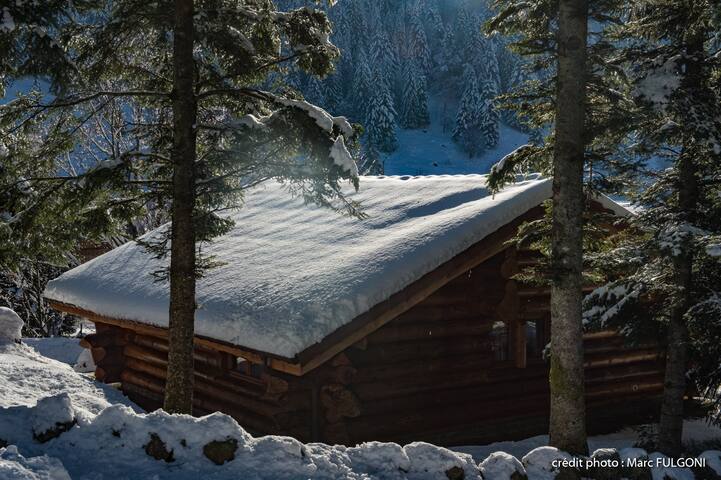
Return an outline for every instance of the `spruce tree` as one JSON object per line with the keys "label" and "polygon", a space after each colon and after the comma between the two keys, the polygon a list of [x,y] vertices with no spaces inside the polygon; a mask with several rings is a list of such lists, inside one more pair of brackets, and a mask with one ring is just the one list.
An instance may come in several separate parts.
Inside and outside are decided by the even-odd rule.
{"label": "spruce tree", "polygon": [[409,41],[410,45],[409,52],[410,56],[418,66],[423,74],[426,75],[431,71],[431,55],[426,35],[420,14],[419,12],[415,12],[411,17],[410,22],[410,37]]}
{"label": "spruce tree", "polygon": [[635,342],[657,337],[666,347],[666,368],[657,449],[671,457],[682,453],[683,403],[689,377],[696,381],[699,388],[717,402],[721,376],[718,369],[718,315],[721,310],[721,264],[718,260],[721,229],[717,220],[721,214],[719,198],[721,171],[721,98],[718,81],[721,76],[721,65],[713,42],[721,25],[720,8],[708,2],[667,2],[645,0],[628,7],[625,12],[630,20],[612,30],[618,41],[632,37],[638,39],[630,45],[625,41],[616,70],[627,73],[637,109],[627,111],[633,122],[620,129],[621,133],[636,138],[628,154],[647,158],[656,156],[671,164],[664,171],[652,172],[637,199],[641,209],[632,226],[635,235],[628,235],[620,245],[598,260],[613,281],[587,298],[587,320],[598,328],[619,327]]}
{"label": "spruce tree", "polygon": [[381,73],[376,69],[373,79],[374,90],[370,98],[367,113],[365,125],[367,134],[367,142],[376,149],[381,152],[389,153],[395,150],[398,146],[396,134],[396,118],[397,114],[394,107],[393,100],[389,87]]}
{"label": "spruce tree", "polygon": [[549,437],[550,444],[570,453],[582,454],[587,452],[585,419],[583,335],[581,319],[583,255],[583,210],[586,197],[583,188],[583,174],[585,147],[586,99],[586,52],[588,20],[588,6],[585,0],[559,0],[557,44],[557,79],[555,121],[555,144],[553,164],[553,199],[551,279],[551,362],[550,379],[551,399]]}
{"label": "spruce tree", "polygon": [[353,81],[354,102],[353,109],[355,119],[362,122],[367,122],[368,106],[368,102],[375,91],[373,84],[373,74],[365,51],[361,49],[358,55],[358,59],[355,66],[355,75]]}
{"label": "spruce tree", "polygon": [[427,89],[425,76],[415,62],[409,62],[406,68],[405,84],[402,101],[402,110],[400,120],[401,125],[405,128],[415,129],[427,126],[430,122],[428,107]]}
{"label": "spruce tree", "polygon": [[[489,182],[494,191],[513,179],[520,169],[528,169],[553,175],[554,187],[553,205],[545,219],[532,225],[544,239],[549,253],[551,296],[551,419],[549,431],[552,445],[574,453],[584,453],[586,449],[581,308],[583,276],[583,217],[588,213],[587,202],[599,190],[614,188],[609,179],[615,175],[614,157],[609,150],[621,140],[609,133],[611,129],[627,123],[616,92],[624,86],[600,78],[600,73],[609,69],[609,45],[601,40],[587,44],[588,5],[585,1],[537,2],[503,0],[496,2],[499,12],[487,25],[488,31],[505,34],[512,39],[511,48],[526,59],[535,78],[526,82],[504,98],[505,106],[514,107],[531,130],[554,129],[546,142],[527,145],[513,152],[492,168]],[[591,18],[603,22],[615,8],[610,1],[592,5]],[[593,164],[599,167],[595,174],[587,176],[584,189],[584,167]]]}
{"label": "spruce tree", "polygon": [[484,123],[484,113],[486,110],[486,105],[484,100],[481,95],[475,70],[472,66],[468,65],[464,76],[465,86],[463,94],[456,118],[455,124],[452,135],[453,140],[460,145],[463,150],[473,157],[482,151],[485,146],[482,135],[482,131]]}
{"label": "spruce tree", "polygon": [[373,68],[376,72],[380,73],[383,80],[389,87],[394,84],[397,76],[398,66],[398,58],[395,51],[392,47],[387,32],[380,26],[377,35],[372,43],[370,48],[369,59]]}
{"label": "spruce tree", "polygon": [[[68,51],[74,55],[75,77],[62,94],[50,99],[35,97],[0,110],[0,124],[8,123],[18,130],[30,119],[42,119],[56,138],[64,138],[67,145],[75,140],[79,125],[103,111],[112,101],[124,103],[119,112],[142,111],[143,122],[126,121],[121,128],[138,141],[108,154],[103,166],[74,175],[27,179],[30,188],[43,188],[48,184],[59,185],[55,194],[69,198],[122,190],[122,197],[107,196],[108,207],[129,209],[132,204],[152,201],[171,206],[172,225],[143,243],[160,257],[170,255],[170,271],[157,273],[170,281],[170,351],[165,405],[168,411],[190,413],[192,402],[192,348],[196,277],[212,265],[212,259],[196,255],[201,244],[230,229],[230,221],[217,212],[242,204],[242,191],[258,182],[275,177],[296,193],[328,207],[340,196],[340,179],[348,178],[357,185],[356,168],[346,148],[336,148],[354,137],[349,123],[305,102],[277,91],[257,88],[272,72],[280,72],[283,64],[293,62],[306,72],[321,76],[329,73],[338,50],[327,40],[331,28],[323,11],[304,8],[281,13],[270,0],[250,4],[219,0],[196,3],[192,0],[161,1],[126,0],[114,2],[102,16],[90,16],[84,32]],[[7,146],[10,151],[23,150],[22,137]],[[357,213],[352,203],[344,202],[346,212]],[[279,48],[284,43],[289,46],[289,55]],[[265,161],[272,154],[274,162]]]}

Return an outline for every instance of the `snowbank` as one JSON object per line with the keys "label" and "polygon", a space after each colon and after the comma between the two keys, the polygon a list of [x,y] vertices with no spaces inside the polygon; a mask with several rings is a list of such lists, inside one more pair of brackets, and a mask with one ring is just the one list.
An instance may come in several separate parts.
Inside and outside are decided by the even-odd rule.
{"label": "snowbank", "polygon": [[4,480],[71,480],[71,478],[63,466],[60,460],[46,456],[42,456],[30,458],[26,458],[18,453],[17,447],[13,446],[5,448],[0,448],[0,477]]}
{"label": "snowbank", "polygon": [[20,317],[12,309],[5,307],[0,307],[0,342],[15,341],[21,340],[22,330],[24,323]]}
{"label": "snowbank", "polygon": [[[0,347],[0,446],[11,445],[6,449],[0,449],[0,479],[134,480],[148,478],[166,480],[262,480],[331,480],[525,480],[559,480],[560,471],[551,464],[554,459],[569,459],[568,455],[550,447],[535,448],[522,457],[491,450],[482,458],[421,442],[401,446],[395,443],[369,442],[354,447],[334,446],[317,443],[304,444],[292,438],[276,436],[253,438],[231,417],[218,413],[199,418],[183,415],[170,415],[160,411],[148,414],[137,413],[121,394],[74,371],[69,365],[45,358],[26,345],[9,343]],[[618,446],[634,440],[627,432],[618,435],[592,438],[591,443]],[[548,441],[543,436],[520,442],[507,442],[502,449],[520,452],[541,441]],[[664,469],[653,473],[671,475],[679,480],[688,480],[688,469]],[[718,471],[720,452],[706,452],[702,457],[707,458],[710,471]],[[619,452],[621,458],[650,458],[644,450],[624,449]],[[719,433],[718,429],[701,431],[699,424],[686,429],[700,439]],[[501,449],[497,444],[476,449]]]}
{"label": "snowbank", "polygon": [[[319,444],[304,444],[290,437],[270,436],[253,438],[229,416],[218,413],[199,418],[183,415],[170,415],[160,411],[148,414],[138,414],[127,406],[115,405],[103,410],[96,416],[78,421],[77,425],[42,445],[31,438],[29,425],[18,425],[7,441],[14,442],[25,456],[40,456],[45,462],[60,468],[59,458],[73,479],[113,480],[147,478],[170,479],[287,479],[396,479],[400,480],[461,479],[481,479],[479,471],[471,456],[421,442],[413,443],[403,447],[396,444],[372,442],[352,448]],[[26,407],[25,417],[41,416],[52,421],[56,416],[44,414],[46,400],[41,400],[36,407]],[[227,446],[225,461],[213,461],[209,445]],[[18,456],[15,461],[20,469],[27,461]],[[15,455],[18,451],[11,447],[10,452]]]}
{"label": "snowbank", "polygon": [[[346,190],[350,200],[359,202],[367,218],[361,220],[342,216],[328,209],[305,204],[302,198],[293,198],[279,183],[267,182],[245,194],[245,206],[233,215],[236,225],[231,232],[204,247],[204,253],[223,263],[198,282],[196,325],[197,334],[289,358],[304,350],[493,232],[551,196],[551,182],[536,176],[512,185],[492,197],[487,189],[485,175],[394,177],[362,177],[360,191]],[[137,243],[129,243],[68,272],[47,284],[46,297],[92,311],[98,314],[166,327],[168,322],[168,285],[156,282],[151,273],[166,267]],[[624,210],[608,199],[601,199],[611,208]]]}
{"label": "snowbank", "polygon": [[[145,478],[183,480],[209,479],[222,480],[291,480],[302,479],[337,480],[577,480],[581,478],[604,480],[623,477],[659,480],[693,480],[718,471],[721,452],[714,451],[704,452],[699,458],[707,460],[707,466],[702,470],[660,465],[638,468],[616,467],[616,475],[609,475],[608,469],[580,464],[605,459],[665,459],[659,453],[648,454],[640,449],[604,449],[595,451],[590,458],[572,456],[549,446],[536,447],[520,460],[507,453],[495,452],[477,465],[471,456],[422,442],[416,442],[403,446],[394,443],[368,442],[355,447],[333,446],[317,443],[304,444],[290,437],[270,436],[254,438],[229,416],[219,413],[197,418],[186,415],[171,415],[161,411],[141,415],[124,405],[113,405],[89,417],[81,418],[65,395],[41,400],[33,407],[19,407],[25,412],[15,412],[26,418],[43,418],[43,427],[72,418],[79,418],[78,422],[51,439],[42,443],[31,434],[32,426],[21,422],[12,431],[0,430],[14,445],[0,451],[0,478],[49,478],[85,480],[117,480]],[[558,466],[557,461],[578,462],[580,466]]]}
{"label": "snowbank", "polygon": [[[85,416],[95,414],[114,403],[121,403],[139,409],[118,391],[106,385],[98,383],[74,371],[70,365],[44,357],[35,350],[24,344],[8,343],[0,346],[0,407],[23,407],[33,406],[40,399],[66,392],[69,394],[75,409],[83,411]],[[5,411],[0,410],[0,433],[9,427],[5,422],[13,420]]]}

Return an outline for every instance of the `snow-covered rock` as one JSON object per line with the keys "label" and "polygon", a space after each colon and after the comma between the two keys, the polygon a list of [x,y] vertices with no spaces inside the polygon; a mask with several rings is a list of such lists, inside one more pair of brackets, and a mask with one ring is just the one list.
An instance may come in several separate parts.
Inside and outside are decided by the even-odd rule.
{"label": "snow-covered rock", "polygon": [[38,400],[36,407],[33,409],[32,422],[33,437],[39,441],[44,442],[56,437],[62,433],[70,429],[75,422],[75,416],[70,397],[66,391],[57,395]]}
{"label": "snow-covered rock", "polygon": [[24,323],[17,313],[11,309],[6,307],[0,307],[0,342],[15,341],[19,341],[22,336],[22,330]]}
{"label": "snow-covered rock", "polygon": [[526,470],[529,479],[536,480],[554,480],[564,471],[569,470],[556,465],[559,462],[571,462],[574,458],[567,453],[550,446],[543,446],[534,449],[522,458],[522,462]]}
{"label": "snow-covered rock", "polygon": [[617,480],[622,478],[624,471],[619,452],[615,449],[611,448],[602,448],[594,451],[590,457],[587,465],[588,469],[588,476],[596,480]]}
{"label": "snow-covered rock", "polygon": [[652,463],[651,472],[653,480],[695,480],[695,477],[691,469],[683,467],[667,466],[663,464],[666,460],[670,462],[670,459],[661,453],[656,452],[649,455],[649,458]]}
{"label": "snow-covered rock", "polygon": [[16,446],[9,446],[6,448],[0,448],[0,478],[4,480],[71,480],[71,477],[58,459],[49,457],[45,455],[31,458],[26,458],[19,453]]}
{"label": "snow-covered rock", "polygon": [[479,467],[483,480],[523,480],[527,478],[526,470],[521,462],[516,457],[504,452],[494,452],[480,463]]}
{"label": "snow-covered rock", "polygon": [[717,450],[708,450],[699,455],[699,458],[705,460],[706,467],[705,468],[709,470],[709,475],[706,475],[710,478],[721,478],[721,451]]}
{"label": "snow-covered rock", "polygon": [[409,471],[411,462],[403,447],[395,443],[375,442],[367,442],[354,447],[348,448],[345,453],[356,469],[374,475],[391,475]]}
{"label": "snow-covered rock", "polygon": [[650,468],[643,466],[631,466],[632,460],[634,460],[640,463],[649,458],[648,453],[644,449],[632,447],[619,449],[618,453],[624,467],[624,477],[633,480],[647,480],[651,478],[651,473]]}
{"label": "snow-covered rock", "polygon": [[446,479],[451,478],[455,475],[459,478],[467,480],[476,479],[480,479],[480,473],[471,456],[466,454],[456,452],[440,447],[423,442],[414,442],[404,447],[404,450],[410,461],[409,477]]}
{"label": "snow-covered rock", "polygon": [[96,367],[92,354],[91,349],[83,349],[80,353],[74,365],[73,366],[74,370],[80,373],[90,373],[95,371]]}

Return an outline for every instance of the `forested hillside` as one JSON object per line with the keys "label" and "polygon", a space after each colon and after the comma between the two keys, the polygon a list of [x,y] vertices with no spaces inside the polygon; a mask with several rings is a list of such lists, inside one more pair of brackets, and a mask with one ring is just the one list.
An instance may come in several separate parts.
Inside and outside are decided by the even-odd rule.
{"label": "forested hillside", "polygon": [[[373,173],[414,174],[485,172],[502,156],[525,142],[528,137],[511,112],[497,108],[492,100],[520,83],[524,76],[520,58],[507,49],[507,40],[500,36],[488,37],[482,32],[482,24],[492,15],[485,1],[434,0],[419,2],[412,0],[343,0],[328,10],[334,26],[332,41],[342,52],[334,73],[321,80],[299,72],[292,72],[287,82],[312,102],[363,125],[365,129],[362,144],[365,170]],[[281,3],[284,8],[300,7],[309,3],[304,0],[288,0]]]}

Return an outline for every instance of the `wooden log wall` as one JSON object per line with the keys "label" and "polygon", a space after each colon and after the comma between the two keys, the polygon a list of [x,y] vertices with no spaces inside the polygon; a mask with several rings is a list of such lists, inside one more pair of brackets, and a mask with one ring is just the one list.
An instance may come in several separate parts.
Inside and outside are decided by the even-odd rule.
{"label": "wooden log wall", "polygon": [[[348,375],[342,384],[317,379],[321,394],[319,422],[322,440],[332,443],[354,444],[370,440],[405,442],[420,440],[453,445],[522,438],[546,432],[549,404],[548,365],[540,357],[526,358],[526,321],[536,321],[541,335],[547,335],[542,326],[549,320],[549,289],[520,285],[510,278],[522,263],[529,264],[534,260],[532,254],[509,249],[452,281],[421,303],[373,333],[335,359],[347,368]],[[656,399],[662,390],[663,364],[659,349],[651,345],[628,349],[615,333],[604,332],[585,336],[589,430],[598,432],[616,428],[631,419],[638,421],[641,413],[653,412],[651,399]],[[490,333],[494,323],[502,320],[508,327],[510,353],[504,362],[493,357]],[[321,367],[314,374],[322,376],[327,367]]]}
{"label": "wooden log wall", "polygon": [[[421,440],[447,445],[486,443],[494,440],[523,438],[546,431],[549,399],[547,363],[526,349],[526,322],[535,321],[541,337],[547,334],[543,326],[548,319],[549,289],[518,284],[512,277],[521,267],[537,260],[532,253],[508,249],[451,281],[428,298],[309,373],[300,377],[282,373],[262,364],[247,368],[238,367],[238,358],[225,352],[196,344],[194,414],[222,411],[236,418],[242,426],[255,434],[287,434],[305,441],[320,441],[350,445],[371,440],[405,442]],[[603,332],[586,336],[586,380],[590,432],[614,429],[630,418],[639,422],[641,413],[653,412],[650,401],[658,397],[663,387],[663,362],[659,350],[651,345],[628,349],[616,334]],[[98,333],[84,338],[83,345],[90,349],[98,366],[96,377],[107,382],[120,381],[125,394],[148,410],[162,406],[167,360],[168,344],[165,338],[98,323]],[[502,321],[508,333],[508,355],[500,359],[494,351],[492,331]],[[546,338],[540,338],[535,353],[539,353]]]}
{"label": "wooden log wall", "polygon": [[[253,434],[281,434],[290,435],[308,441],[312,439],[312,387],[302,379],[264,368],[261,374],[251,375],[246,369],[238,367],[238,358],[232,355],[196,345],[194,353],[195,367],[193,414],[200,415],[221,411],[234,417],[245,428]],[[97,333],[86,337],[81,342],[82,346],[90,349],[97,366],[95,377],[104,382],[121,382],[122,391],[131,399],[147,410],[152,410],[162,407],[167,367],[168,344],[167,339],[145,335],[117,327],[97,323]],[[344,381],[351,367],[346,365],[341,369],[325,369],[323,373],[332,381]]]}

